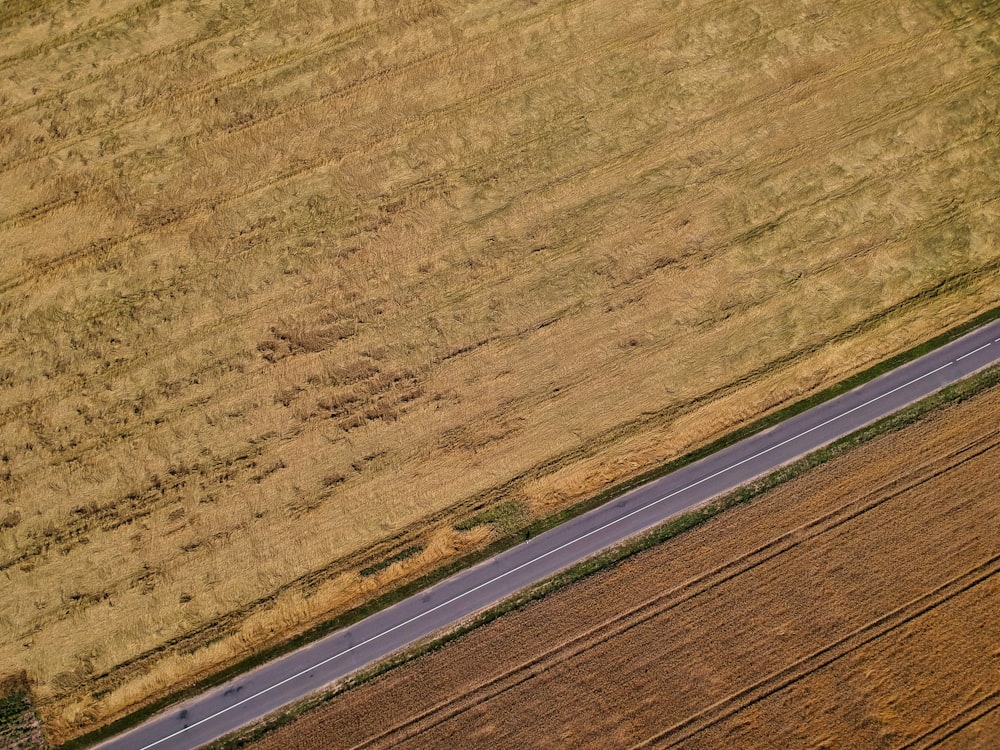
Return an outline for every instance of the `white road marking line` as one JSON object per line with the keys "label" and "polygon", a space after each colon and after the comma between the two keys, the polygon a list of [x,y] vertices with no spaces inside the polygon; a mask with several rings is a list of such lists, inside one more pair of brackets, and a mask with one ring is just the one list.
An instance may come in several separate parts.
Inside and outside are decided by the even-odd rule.
{"label": "white road marking line", "polygon": [[982,346],[963,355],[956,358],[956,362],[960,361],[992,345],[990,341]]}
{"label": "white road marking line", "polygon": [[144,746],[139,750],[148,750],[226,713],[335,660],[353,651],[401,628],[549,556],[675,496],[787,444],[932,375],[954,364],[954,360],[930,371],[781,442],[649,503],[565,543],[418,614],[413,617],[331,656],[221,710]]}

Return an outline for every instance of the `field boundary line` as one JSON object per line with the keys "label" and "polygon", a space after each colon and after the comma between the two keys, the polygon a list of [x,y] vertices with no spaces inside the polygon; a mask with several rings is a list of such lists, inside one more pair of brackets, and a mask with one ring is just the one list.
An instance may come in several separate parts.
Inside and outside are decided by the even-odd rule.
{"label": "field boundary line", "polygon": [[946,602],[996,575],[1000,570],[1000,554],[997,554],[895,609],[764,678],[753,685],[722,699],[667,729],[633,745],[633,749],[649,747],[674,747],[711,726],[792,685],[809,675],[929,612]]}
{"label": "field boundary line", "polygon": [[[45,552],[48,547],[59,542],[57,540],[45,545],[39,544],[30,551],[23,551],[20,557],[0,561],[0,571],[13,566]],[[161,506],[159,503],[153,503],[129,514],[104,530],[117,527],[147,516]],[[154,424],[163,415],[157,414],[136,424],[118,435],[132,437],[143,434],[144,430]],[[47,397],[43,395],[8,407],[0,412],[0,417],[5,416],[9,418]],[[183,414],[199,407],[201,398],[195,398],[184,403],[169,413],[172,415]],[[72,456],[77,457],[84,455],[98,444],[92,443],[83,445],[73,451]],[[784,360],[777,360],[767,364],[764,369],[773,373],[783,364]],[[849,334],[855,329],[851,328],[828,339],[827,344],[840,340],[845,334]],[[221,322],[206,325],[206,335],[226,324]],[[255,309],[226,320],[239,319],[253,313],[259,308]],[[70,530],[65,533],[74,538],[79,535],[78,530]],[[727,389],[741,385],[746,381],[739,381],[729,385]],[[808,351],[799,351],[794,353],[795,357],[808,354]],[[981,268],[974,271],[981,273],[992,269]],[[169,342],[162,345],[164,349],[170,346]],[[447,514],[450,509],[445,509],[441,514]],[[1000,261],[996,261],[999,268]],[[140,655],[138,659],[144,658]]]}

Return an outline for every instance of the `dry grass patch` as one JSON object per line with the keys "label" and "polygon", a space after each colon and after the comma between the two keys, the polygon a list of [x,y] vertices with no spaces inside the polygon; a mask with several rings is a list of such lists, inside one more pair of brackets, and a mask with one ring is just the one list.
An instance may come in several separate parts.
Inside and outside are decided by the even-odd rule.
{"label": "dry grass patch", "polygon": [[998,304],[998,29],[996,6],[960,3],[846,4],[700,2],[674,8],[593,0],[447,2],[206,4],[90,2],[8,3],[0,13],[0,564],[6,588],[0,607],[0,671],[27,669],[53,738],[73,736],[488,542],[501,526],[567,506]]}

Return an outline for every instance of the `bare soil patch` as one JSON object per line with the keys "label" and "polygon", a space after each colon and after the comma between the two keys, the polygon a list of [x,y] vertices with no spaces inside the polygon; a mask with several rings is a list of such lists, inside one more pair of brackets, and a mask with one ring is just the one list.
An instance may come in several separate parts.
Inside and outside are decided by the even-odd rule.
{"label": "bare soil patch", "polygon": [[474,745],[494,747],[928,747],[939,741],[950,747],[989,747],[1000,705],[1000,512],[996,468],[1000,455],[1000,391],[994,389],[897,432],[886,434],[685,534],[477,630],[435,652],[346,693],[257,742],[254,750],[350,747],[436,748]]}

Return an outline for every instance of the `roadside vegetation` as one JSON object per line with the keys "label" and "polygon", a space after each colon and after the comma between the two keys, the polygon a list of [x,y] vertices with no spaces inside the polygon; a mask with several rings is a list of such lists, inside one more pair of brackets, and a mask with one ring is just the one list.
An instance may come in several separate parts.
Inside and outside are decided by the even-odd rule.
{"label": "roadside vegetation", "polygon": [[595,0],[545,0],[539,3],[213,3],[86,1],[8,4],[0,12],[0,567],[0,674],[26,672],[47,731],[56,743],[90,731],[370,602],[798,401],[1000,304],[998,11],[973,3],[844,4],[707,2],[676,8]]}

